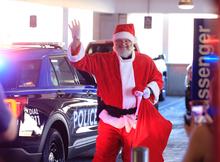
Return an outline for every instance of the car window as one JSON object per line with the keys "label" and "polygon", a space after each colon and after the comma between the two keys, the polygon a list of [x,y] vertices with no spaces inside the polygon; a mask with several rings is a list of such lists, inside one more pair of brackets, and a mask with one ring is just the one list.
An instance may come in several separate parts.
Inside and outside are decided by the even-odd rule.
{"label": "car window", "polygon": [[87,51],[86,52],[86,53],[91,54],[97,52],[109,52],[113,50],[113,43],[108,43],[104,44],[90,44],[90,46],[89,46]]}
{"label": "car window", "polygon": [[39,75],[41,62],[40,60],[33,60],[29,61],[24,61],[12,62],[7,65],[11,64],[9,68],[3,70],[0,75],[5,77],[0,77],[0,81],[3,85],[4,89],[24,88],[36,87],[39,79]]}
{"label": "car window", "polygon": [[53,67],[54,66],[50,66],[50,76],[51,82],[53,86],[58,86],[59,85],[57,76],[56,75],[55,71]]}
{"label": "car window", "polygon": [[96,85],[96,82],[95,77],[88,73],[84,71],[78,70],[76,70],[76,72],[78,76],[80,84],[87,85]]}
{"label": "car window", "polygon": [[77,78],[74,78],[71,68],[68,63],[64,57],[58,57],[54,58],[51,58],[51,63],[53,67],[53,71],[51,68],[51,80],[54,86],[57,86],[59,84],[61,86],[71,86],[77,84]]}

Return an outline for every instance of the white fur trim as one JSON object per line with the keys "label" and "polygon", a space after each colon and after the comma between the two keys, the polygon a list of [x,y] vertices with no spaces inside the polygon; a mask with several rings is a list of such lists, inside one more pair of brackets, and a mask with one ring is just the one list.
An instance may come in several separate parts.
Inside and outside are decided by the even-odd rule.
{"label": "white fur trim", "polygon": [[143,96],[146,100],[147,99],[150,97],[151,93],[150,89],[147,87],[146,87],[143,92]]}
{"label": "white fur trim", "polygon": [[69,47],[67,53],[68,59],[72,62],[76,62],[82,59],[85,55],[85,51],[82,45],[82,43],[80,49],[80,50],[78,54],[73,56],[71,53],[71,44]]}
{"label": "white fur trim", "polygon": [[113,41],[119,39],[128,39],[132,42],[136,42],[136,38],[134,37],[135,36],[128,32],[120,32],[113,35]]}
{"label": "white fur trim", "polygon": [[149,87],[152,89],[155,100],[154,98],[154,104],[158,102],[160,93],[160,89],[156,81],[153,81],[151,82],[146,86]]}
{"label": "white fur trim", "polygon": [[127,59],[123,60],[119,55],[118,58],[119,58],[120,72],[122,87],[122,100],[123,104],[122,105],[124,109],[128,109],[136,106],[136,97],[132,94],[132,90],[135,86],[135,82],[133,66],[133,61],[135,57],[135,55],[136,54],[132,53],[132,57],[131,59]]}

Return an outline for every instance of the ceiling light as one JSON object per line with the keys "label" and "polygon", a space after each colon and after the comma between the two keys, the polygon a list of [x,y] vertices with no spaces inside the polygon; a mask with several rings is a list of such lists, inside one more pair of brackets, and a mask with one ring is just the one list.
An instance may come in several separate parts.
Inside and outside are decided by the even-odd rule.
{"label": "ceiling light", "polygon": [[192,9],[194,6],[192,0],[180,0],[178,6],[180,9]]}

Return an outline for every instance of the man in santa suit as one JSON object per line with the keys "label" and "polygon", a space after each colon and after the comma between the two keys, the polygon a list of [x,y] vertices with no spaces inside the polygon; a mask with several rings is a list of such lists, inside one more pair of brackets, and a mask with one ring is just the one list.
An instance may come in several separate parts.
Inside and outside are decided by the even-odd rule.
{"label": "man in santa suit", "polygon": [[94,157],[93,162],[115,162],[120,149],[122,146],[122,158],[124,162],[131,162],[131,156],[132,142],[137,122],[135,113],[137,108],[137,95],[151,101],[147,104],[153,104],[158,101],[160,90],[163,85],[162,76],[155,65],[152,59],[148,56],[134,51],[135,33],[133,24],[118,24],[113,35],[113,42],[114,44],[113,51],[108,53],[96,53],[91,55],[85,54],[83,46],[80,41],[80,23],[74,20],[69,27],[71,31],[73,40],[68,51],[68,57],[74,67],[83,71],[85,71],[95,76],[98,88],[98,95],[101,99],[99,108],[102,107],[102,111],[98,110],[99,112],[98,135],[96,145],[96,151]]}

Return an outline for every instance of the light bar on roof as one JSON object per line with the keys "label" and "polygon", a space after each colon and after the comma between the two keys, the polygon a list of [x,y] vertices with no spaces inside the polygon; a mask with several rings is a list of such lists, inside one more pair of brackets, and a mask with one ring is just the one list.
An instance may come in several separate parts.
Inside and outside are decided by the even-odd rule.
{"label": "light bar on roof", "polygon": [[64,42],[16,42],[12,43],[12,45],[19,46],[44,46],[42,47],[47,46],[62,47],[64,46]]}

